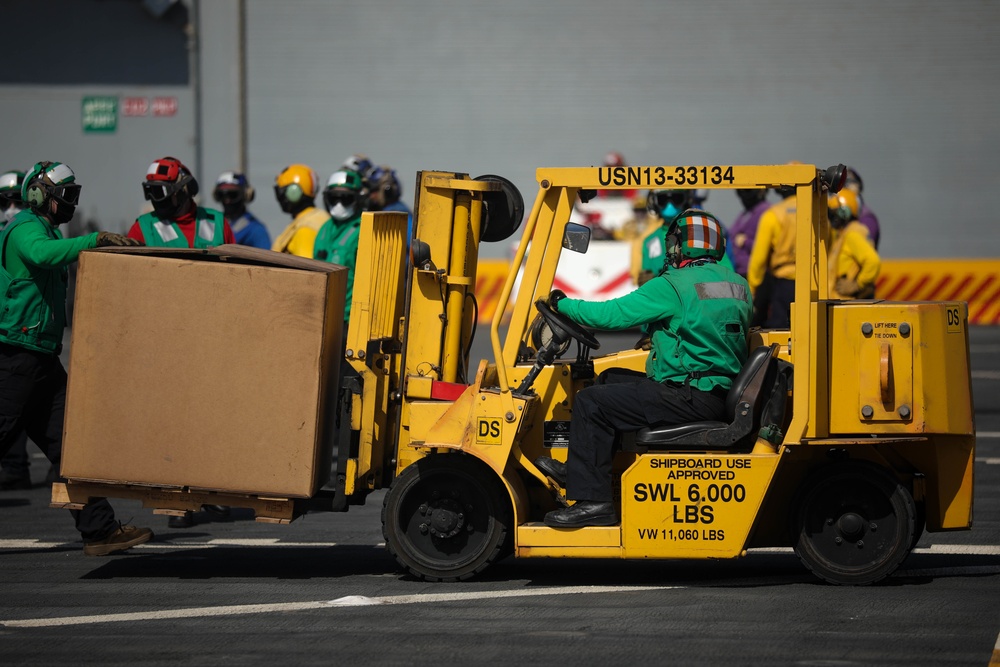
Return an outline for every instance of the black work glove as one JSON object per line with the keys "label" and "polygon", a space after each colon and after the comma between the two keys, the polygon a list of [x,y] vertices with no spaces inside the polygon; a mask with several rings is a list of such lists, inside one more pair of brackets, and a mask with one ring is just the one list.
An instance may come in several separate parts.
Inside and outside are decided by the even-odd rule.
{"label": "black work glove", "polygon": [[553,289],[550,293],[547,300],[547,303],[553,310],[558,312],[558,302],[567,297],[567,296],[563,291],[558,289]]}
{"label": "black work glove", "polygon": [[103,247],[139,246],[143,245],[140,241],[117,233],[103,231],[98,233],[96,247]]}

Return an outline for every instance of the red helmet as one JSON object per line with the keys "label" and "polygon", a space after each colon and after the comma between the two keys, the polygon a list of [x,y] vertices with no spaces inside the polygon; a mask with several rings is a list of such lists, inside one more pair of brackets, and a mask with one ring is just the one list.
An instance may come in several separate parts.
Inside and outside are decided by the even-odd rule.
{"label": "red helmet", "polygon": [[199,190],[198,184],[189,169],[178,159],[171,157],[165,157],[154,161],[147,170],[146,179],[142,185],[145,199],[150,201],[156,214],[162,218],[171,218],[183,213]]}
{"label": "red helmet", "polygon": [[145,198],[154,203],[165,200],[182,189],[186,188],[186,193],[190,198],[198,194],[198,185],[191,172],[180,160],[169,156],[155,160],[148,168],[143,188]]}
{"label": "red helmet", "polygon": [[626,164],[624,157],[619,152],[608,152],[603,159],[603,166],[608,167],[612,167],[625,166]]}

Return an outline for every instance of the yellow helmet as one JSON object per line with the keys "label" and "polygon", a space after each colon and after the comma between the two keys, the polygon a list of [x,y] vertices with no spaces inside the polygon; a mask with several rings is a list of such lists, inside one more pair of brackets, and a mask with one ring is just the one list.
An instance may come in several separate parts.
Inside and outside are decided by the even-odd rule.
{"label": "yellow helmet", "polygon": [[857,218],[859,210],[859,202],[856,194],[851,190],[845,188],[836,193],[830,194],[828,198],[828,213],[831,223],[836,228],[840,228]]}
{"label": "yellow helmet", "polygon": [[312,204],[318,191],[318,180],[315,172],[305,164],[292,164],[281,171],[276,177],[274,186],[276,198],[284,212],[291,212]]}

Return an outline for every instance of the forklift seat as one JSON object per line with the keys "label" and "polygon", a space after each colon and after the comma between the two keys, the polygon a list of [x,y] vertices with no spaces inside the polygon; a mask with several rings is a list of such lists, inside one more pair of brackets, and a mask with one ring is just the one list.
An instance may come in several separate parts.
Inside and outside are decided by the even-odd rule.
{"label": "forklift seat", "polygon": [[761,415],[770,397],[777,375],[777,342],[769,346],[760,346],[752,351],[728,393],[725,404],[726,421],[706,421],[644,428],[632,434],[623,434],[622,448],[626,451],[642,452],[676,448],[707,449],[732,449],[745,444],[752,445],[761,426]]}

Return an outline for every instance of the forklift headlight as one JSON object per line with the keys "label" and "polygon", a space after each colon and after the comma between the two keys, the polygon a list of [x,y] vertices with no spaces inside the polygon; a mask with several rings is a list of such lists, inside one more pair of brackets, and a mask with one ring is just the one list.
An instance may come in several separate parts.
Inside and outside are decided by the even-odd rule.
{"label": "forklift headlight", "polygon": [[837,164],[826,169],[825,173],[821,178],[822,182],[828,186],[830,193],[835,193],[840,191],[845,185],[847,176],[847,167],[843,164]]}
{"label": "forklift headlight", "polygon": [[431,259],[430,245],[415,238],[411,240],[410,251],[410,259],[413,266],[418,269],[431,270],[433,267]]}

